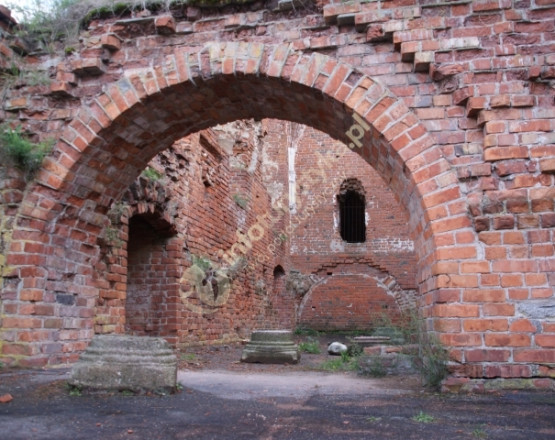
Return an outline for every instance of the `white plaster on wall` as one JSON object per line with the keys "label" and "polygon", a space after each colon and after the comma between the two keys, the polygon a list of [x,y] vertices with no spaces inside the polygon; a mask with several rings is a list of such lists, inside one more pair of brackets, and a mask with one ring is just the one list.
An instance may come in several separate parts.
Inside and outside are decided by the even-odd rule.
{"label": "white plaster on wall", "polygon": [[333,239],[330,243],[330,250],[333,252],[344,252],[345,247],[345,243],[341,240]]}
{"label": "white plaster on wall", "polygon": [[404,240],[399,238],[393,237],[384,237],[382,238],[376,238],[371,240],[370,245],[371,249],[375,252],[414,252],[414,242],[411,240]]}

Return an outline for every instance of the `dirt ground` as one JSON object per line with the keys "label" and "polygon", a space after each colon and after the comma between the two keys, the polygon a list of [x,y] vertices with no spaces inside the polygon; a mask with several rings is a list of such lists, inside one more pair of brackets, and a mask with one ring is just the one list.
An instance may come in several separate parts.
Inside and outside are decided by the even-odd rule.
{"label": "dirt ground", "polygon": [[180,369],[195,369],[226,370],[240,372],[288,372],[309,371],[318,370],[322,363],[333,358],[327,354],[326,348],[328,344],[335,341],[347,344],[350,343],[347,335],[339,334],[320,334],[316,336],[295,336],[295,343],[306,342],[316,342],[321,350],[319,354],[302,353],[300,362],[296,364],[281,365],[248,363],[240,362],[241,354],[244,344],[235,344],[198,347],[191,347],[184,350],[179,355]]}
{"label": "dirt ground", "polygon": [[359,376],[354,372],[335,372],[315,371],[315,367],[329,358],[327,354],[312,355],[304,354],[297,365],[273,365],[245,364],[239,362],[242,345],[190,349],[180,355],[180,368],[178,379],[183,388],[180,392],[167,396],[118,393],[110,395],[71,395],[66,385],[69,370],[44,370],[38,371],[0,370],[0,395],[10,393],[13,397],[12,402],[0,404],[0,440],[47,439],[211,439],[415,439],[503,439],[550,440],[555,438],[555,395],[551,393],[507,391],[484,395],[441,395],[426,391],[421,387],[419,377],[412,376],[375,379]]}

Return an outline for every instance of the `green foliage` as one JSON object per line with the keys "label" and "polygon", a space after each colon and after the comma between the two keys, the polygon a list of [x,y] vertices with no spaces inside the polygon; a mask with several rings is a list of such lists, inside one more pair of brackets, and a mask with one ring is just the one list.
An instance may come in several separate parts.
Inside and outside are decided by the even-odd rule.
{"label": "green foliage", "polygon": [[236,193],[237,194],[232,195],[233,199],[237,205],[244,209],[246,209],[246,208],[248,204],[248,200],[244,195]]}
{"label": "green foliage", "polygon": [[299,350],[302,352],[313,354],[318,354],[321,352],[319,344],[317,341],[305,341],[307,342],[303,342],[299,343]]}
{"label": "green foliage", "polygon": [[25,172],[26,178],[31,178],[40,167],[45,157],[52,149],[54,141],[50,140],[39,143],[32,143],[22,132],[21,126],[14,129],[6,125],[0,126],[0,151],[2,155],[9,158],[13,163],[15,167]]}
{"label": "green foliage", "polygon": [[200,256],[192,255],[192,259],[193,265],[195,265],[201,269],[205,272],[211,271],[213,264],[208,258],[206,258]]}
{"label": "green foliage", "polygon": [[380,356],[374,355],[369,357],[367,364],[367,370],[365,370],[365,373],[372,377],[383,377],[388,373],[384,365],[383,360]]}
{"label": "green foliage", "polygon": [[105,239],[108,245],[112,246],[116,248],[120,248],[123,246],[124,242],[120,237],[120,230],[112,226],[108,226],[105,228],[104,235]]}
{"label": "green foliage", "polygon": [[129,15],[134,11],[147,10],[153,11],[168,10],[173,6],[185,4],[210,7],[218,7],[230,4],[241,4],[253,2],[254,0],[110,0],[34,0],[23,5],[15,0],[8,0],[5,5],[17,14],[18,19],[23,25],[19,32],[19,36],[36,45],[39,50],[50,50],[52,43],[57,41],[78,42],[79,29],[87,27],[92,20]]}
{"label": "green foliage", "polygon": [[34,69],[30,70],[21,71],[20,74],[21,79],[26,85],[31,86],[37,86],[46,85],[50,84],[50,78],[48,72]]}
{"label": "green foliage", "polygon": [[326,371],[336,372],[339,371],[355,371],[359,368],[357,362],[355,358],[351,358],[345,359],[341,357],[337,357],[337,358],[326,361],[319,365],[319,369]]}
{"label": "green foliage", "polygon": [[80,9],[81,0],[54,0],[50,2],[43,0],[35,0],[29,4],[21,5],[16,2],[7,2],[7,6],[19,16],[23,25],[17,34],[32,45],[35,50],[51,52],[52,48],[51,44],[56,41],[62,40],[78,42],[79,22],[74,13],[75,9]]}
{"label": "green foliage", "polygon": [[422,324],[421,329],[417,334],[418,356],[415,365],[420,372],[422,378],[425,386],[437,389],[448,374],[447,364],[449,357],[447,350],[440,343],[436,335],[425,331]]}
{"label": "green foliage", "polygon": [[120,395],[125,396],[134,396],[136,393],[131,390],[125,389],[120,391]]}
{"label": "green foliage", "polygon": [[340,357],[328,360],[324,362],[319,365],[319,369],[326,371],[330,371],[334,372],[339,371],[357,371],[359,367],[358,366],[358,357],[349,356],[347,352],[343,352]]}
{"label": "green foliage", "polygon": [[434,417],[421,411],[416,415],[411,418],[412,420],[417,422],[420,423],[430,423],[434,421],[435,420]]}
{"label": "green foliage", "polygon": [[121,224],[121,219],[125,211],[126,206],[124,203],[120,202],[116,202],[112,204],[112,205],[109,212],[108,211],[108,216],[112,225],[117,226]]}
{"label": "green foliage", "polygon": [[483,428],[479,427],[480,428],[475,428],[472,432],[472,436],[477,439],[487,439],[487,434],[484,430]]}
{"label": "green foliage", "polygon": [[295,329],[294,334],[300,336],[318,336],[319,334],[319,332],[313,329],[307,328],[303,328],[299,327]]}
{"label": "green foliage", "polygon": [[363,347],[358,344],[355,343],[350,345],[349,344],[347,352],[349,356],[360,356],[363,352]]}
{"label": "green foliage", "polygon": [[326,361],[319,365],[319,369],[326,371],[339,371],[343,369],[344,367],[344,363],[342,359],[340,358],[335,358]]}
{"label": "green foliage", "polygon": [[74,397],[78,397],[82,396],[82,389],[78,386],[67,383],[67,389],[70,396]]}
{"label": "green foliage", "polygon": [[194,362],[196,359],[196,355],[193,353],[183,353],[179,356],[182,361],[189,362]]}
{"label": "green foliage", "polygon": [[393,339],[399,339],[418,345],[418,355],[414,362],[415,366],[419,371],[423,381],[424,385],[430,388],[438,388],[443,380],[448,375],[447,363],[449,359],[448,352],[441,344],[435,334],[427,331],[425,327],[425,323],[416,310],[411,310],[404,313],[401,318],[399,324],[395,324],[385,315],[376,321],[379,325],[374,333],[376,335],[389,336]]}
{"label": "green foliage", "polygon": [[154,169],[150,167],[146,167],[141,174],[141,177],[143,177],[147,179],[152,181],[156,181],[160,180],[163,176],[163,174]]}

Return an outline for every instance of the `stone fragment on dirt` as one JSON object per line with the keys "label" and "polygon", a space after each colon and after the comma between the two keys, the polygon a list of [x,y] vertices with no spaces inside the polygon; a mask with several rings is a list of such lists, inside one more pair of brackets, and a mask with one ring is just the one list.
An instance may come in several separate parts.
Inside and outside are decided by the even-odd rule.
{"label": "stone fragment on dirt", "polygon": [[343,353],[347,352],[348,348],[346,345],[339,342],[333,342],[331,343],[330,343],[327,350],[330,355],[335,355],[339,356]]}

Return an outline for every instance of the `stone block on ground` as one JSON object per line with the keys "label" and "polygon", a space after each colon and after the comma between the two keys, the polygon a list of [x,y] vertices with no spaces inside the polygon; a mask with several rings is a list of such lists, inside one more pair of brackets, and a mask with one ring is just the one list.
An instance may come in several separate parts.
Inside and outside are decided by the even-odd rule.
{"label": "stone block on ground", "polygon": [[418,371],[414,365],[414,356],[397,353],[390,353],[388,354],[374,354],[361,356],[359,360],[359,369],[362,374],[366,374],[371,376],[394,375],[409,375],[418,373]]}
{"label": "stone block on ground", "polygon": [[241,362],[273,364],[298,363],[300,359],[300,353],[297,346],[293,341],[291,330],[257,330],[252,332],[251,339],[242,351]]}
{"label": "stone block on ground", "polygon": [[177,382],[177,358],[167,342],[163,338],[145,337],[122,335],[96,335],[92,340],[89,346],[72,369],[69,383],[74,386],[98,390],[127,390],[138,391],[149,390],[153,391],[175,389]]}

